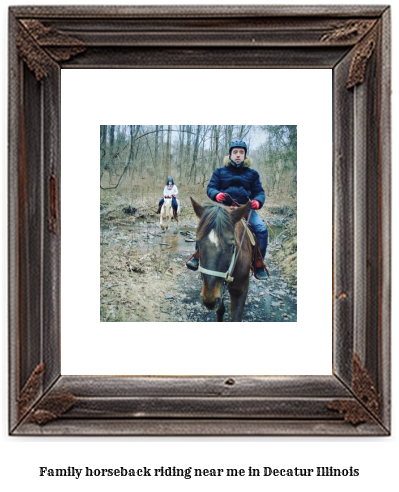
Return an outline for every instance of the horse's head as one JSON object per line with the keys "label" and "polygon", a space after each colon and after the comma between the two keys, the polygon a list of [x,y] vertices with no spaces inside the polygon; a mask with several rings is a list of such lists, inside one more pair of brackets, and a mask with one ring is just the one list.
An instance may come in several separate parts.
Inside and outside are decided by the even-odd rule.
{"label": "horse's head", "polygon": [[[222,300],[224,279],[212,273],[227,273],[231,263],[237,243],[237,239],[235,235],[235,224],[240,221],[248,209],[249,204],[234,209],[230,209],[222,205],[217,204],[201,205],[191,198],[192,205],[196,214],[200,219],[197,228],[196,240],[199,248],[200,267],[202,267],[203,279],[203,285],[201,293],[201,297],[204,304],[209,310],[215,310],[219,308]],[[204,273],[204,269],[210,273]]]}

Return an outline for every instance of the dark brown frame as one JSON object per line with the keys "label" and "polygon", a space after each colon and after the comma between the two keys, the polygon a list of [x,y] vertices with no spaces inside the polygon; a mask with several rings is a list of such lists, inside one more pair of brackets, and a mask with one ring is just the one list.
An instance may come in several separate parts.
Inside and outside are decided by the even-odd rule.
{"label": "dark brown frame", "polygon": [[[390,431],[390,192],[390,8],[386,6],[302,6],[270,6],[42,7],[11,7],[9,11],[9,359],[9,432],[13,435],[341,435],[349,436],[388,435]],[[93,68],[270,68],[325,68],[333,70],[334,85],[333,188],[333,347],[331,376],[287,377],[248,376],[178,377],[136,377],[64,376],[60,374],[60,171],[60,69]],[[330,313],[326,313],[326,323],[330,323]]]}

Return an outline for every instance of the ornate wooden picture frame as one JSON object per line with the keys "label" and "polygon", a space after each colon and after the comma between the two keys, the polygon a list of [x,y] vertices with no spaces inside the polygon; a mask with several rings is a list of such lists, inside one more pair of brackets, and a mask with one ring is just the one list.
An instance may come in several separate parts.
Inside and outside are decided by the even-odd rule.
{"label": "ornate wooden picture frame", "polygon": [[[390,8],[386,6],[301,6],[267,6],[42,7],[11,7],[9,11],[9,313],[9,432],[13,435],[340,435],[349,436],[386,435],[390,433],[390,118]],[[61,69],[134,68],[324,68],[332,70],[334,91],[333,180],[333,316],[325,312],[325,323],[332,323],[333,347],[331,376],[277,376],[141,377],[64,376],[60,374],[60,259],[61,249],[60,184],[61,177],[60,132]]]}

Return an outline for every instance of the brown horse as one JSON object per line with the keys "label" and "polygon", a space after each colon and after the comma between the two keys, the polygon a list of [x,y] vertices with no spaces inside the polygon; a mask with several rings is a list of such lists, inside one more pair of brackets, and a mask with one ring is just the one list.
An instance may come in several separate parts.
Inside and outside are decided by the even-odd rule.
{"label": "brown horse", "polygon": [[200,219],[197,228],[196,239],[199,250],[199,270],[203,275],[203,284],[201,294],[202,301],[207,309],[216,311],[217,321],[224,321],[225,308],[223,298],[226,285],[227,284],[231,299],[230,316],[232,322],[241,322],[249,286],[249,277],[252,258],[252,247],[244,226],[241,220],[248,210],[250,203],[233,209],[217,204],[201,205],[191,198],[192,205],[196,214]]}

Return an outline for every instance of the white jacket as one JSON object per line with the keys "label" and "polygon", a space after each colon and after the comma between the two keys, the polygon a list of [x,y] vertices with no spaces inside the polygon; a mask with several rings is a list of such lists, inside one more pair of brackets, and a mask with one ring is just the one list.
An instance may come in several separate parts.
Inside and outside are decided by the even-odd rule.
{"label": "white jacket", "polygon": [[164,197],[172,197],[172,195],[177,195],[178,193],[178,188],[174,185],[173,185],[170,190],[168,186],[169,185],[165,185],[164,192],[163,191]]}

